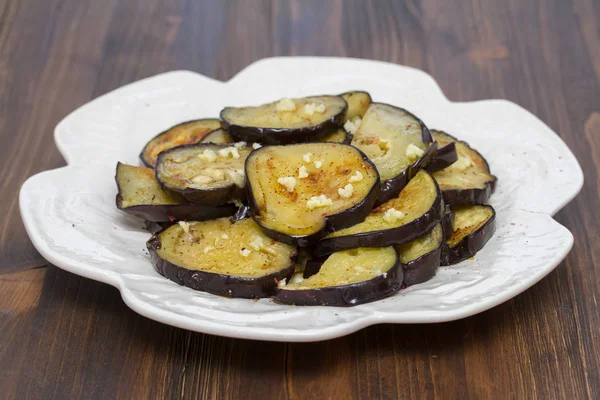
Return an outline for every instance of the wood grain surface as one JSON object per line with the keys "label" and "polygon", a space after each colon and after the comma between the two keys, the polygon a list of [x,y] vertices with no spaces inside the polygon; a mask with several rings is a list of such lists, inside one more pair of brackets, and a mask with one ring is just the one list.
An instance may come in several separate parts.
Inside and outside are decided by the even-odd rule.
{"label": "wood grain surface", "polygon": [[[600,3],[596,0],[426,0],[328,1],[172,0],[0,0],[0,209],[0,398],[14,399],[93,399],[222,398],[261,399],[365,399],[600,398],[600,271],[600,233],[597,211],[600,207]],[[135,80],[173,69],[190,69],[224,81],[255,60],[276,55],[324,55],[377,59],[421,68],[433,75],[451,101],[506,98],[527,108],[559,133],[580,161],[587,180],[581,194],[555,217],[575,234],[575,246],[564,262],[548,277],[518,297],[480,315],[450,323],[431,325],[378,325],[336,340],[306,345],[237,340],[189,332],[150,321],[127,309],[115,288],[70,274],[46,263],[29,242],[18,213],[18,190],[26,178],[36,173],[65,165],[51,137],[56,123],[75,108],[104,93]]]}

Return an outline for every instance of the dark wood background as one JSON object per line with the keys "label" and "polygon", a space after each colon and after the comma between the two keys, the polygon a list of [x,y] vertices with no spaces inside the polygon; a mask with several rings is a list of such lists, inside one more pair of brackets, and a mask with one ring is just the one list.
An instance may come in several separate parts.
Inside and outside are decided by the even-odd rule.
{"label": "dark wood background", "polygon": [[[203,0],[0,0],[0,333],[0,398],[229,398],[256,399],[437,398],[598,398],[600,394],[600,273],[593,267],[600,262],[599,198],[600,136],[600,5],[598,0],[519,0],[293,1]],[[574,249],[556,270],[529,291],[487,312],[460,321],[434,325],[379,325],[336,340],[310,344],[291,344],[236,340],[194,333],[162,325],[135,314],[123,304],[117,289],[64,272],[48,263],[35,251],[23,228],[18,209],[18,189],[25,179],[37,172],[65,165],[51,138],[55,124],[75,108],[121,85],[171,69],[190,69],[224,81],[256,59],[279,55],[320,55],[356,57],[383,60],[421,68],[433,75],[449,98],[457,102],[502,97],[524,106],[551,126],[576,154],[585,172],[586,184],[581,194],[555,217],[576,235]]]}

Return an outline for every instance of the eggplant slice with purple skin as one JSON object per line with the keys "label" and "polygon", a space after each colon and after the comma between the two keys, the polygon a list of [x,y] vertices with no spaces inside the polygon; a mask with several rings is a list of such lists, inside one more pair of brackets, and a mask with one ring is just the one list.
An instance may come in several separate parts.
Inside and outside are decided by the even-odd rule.
{"label": "eggplant slice with purple skin", "polygon": [[454,216],[454,212],[452,210],[451,206],[447,205],[445,205],[445,211],[441,221],[442,226],[445,237],[448,238],[451,236],[453,229]]}
{"label": "eggplant slice with purple skin", "polygon": [[306,246],[315,242],[332,231],[350,226],[360,222],[369,214],[376,200],[380,184],[379,176],[375,167],[361,151],[350,145],[330,143],[308,143],[283,146],[266,146],[252,152],[246,161],[247,195],[249,205],[255,220],[264,230],[267,235],[281,242]]}
{"label": "eggplant slice with purple skin", "polygon": [[318,140],[319,142],[338,143],[349,144],[351,141],[351,135],[343,128],[337,128],[337,129],[326,135]]}
{"label": "eggplant slice with purple skin", "polygon": [[396,197],[409,181],[421,168],[426,166],[429,161],[435,154],[437,147],[428,129],[420,119],[406,110],[382,103],[372,103],[360,123],[353,137],[351,144],[362,150],[375,164],[381,177],[382,185],[380,199],[382,203]]}
{"label": "eggplant slice with purple skin", "polygon": [[154,235],[147,243],[153,264],[158,273],[179,284],[201,291],[230,297],[251,298],[269,297],[277,292],[277,282],[289,280],[293,274],[297,251],[295,247],[278,242],[266,237],[256,223],[251,218],[232,223],[227,217],[215,220],[200,222],[180,222]]}
{"label": "eggplant slice with purple skin", "polygon": [[477,204],[485,204],[494,192],[497,179],[494,175],[491,175],[489,165],[482,155],[463,141],[458,141],[453,137],[443,132],[437,131],[436,140],[441,143],[450,143],[454,141],[458,155],[458,160],[446,168],[433,173],[434,178],[436,179],[442,191],[446,203],[452,205]]}
{"label": "eggplant slice with purple skin", "polygon": [[444,212],[444,204],[437,184],[430,174],[424,171],[419,171],[397,197],[377,207],[368,215],[364,221],[350,227],[333,232],[317,243],[313,251],[313,256],[320,257],[341,250],[362,247],[384,247],[408,242],[415,239],[429,231],[440,221]]}
{"label": "eggplant slice with purple skin", "polygon": [[328,306],[354,306],[381,299],[395,292],[401,288],[403,279],[403,271],[398,252],[393,246],[383,248],[359,248],[337,252],[329,256],[322,264],[318,272],[308,278],[290,283],[281,287],[274,297],[277,302],[288,304],[313,306],[317,305]]}
{"label": "eggplant slice with purple skin", "polygon": [[453,207],[454,215],[453,231],[451,236],[447,239],[443,251],[441,265],[445,266],[454,264],[474,256],[478,251],[482,249],[495,232],[495,210],[490,205],[467,205],[461,206]]}
{"label": "eggplant slice with purple skin", "polygon": [[119,162],[117,165],[115,178],[119,192],[116,197],[116,205],[118,209],[148,221],[163,222],[188,219],[193,220],[204,220],[218,218],[233,215],[237,209],[234,205],[212,206],[205,206],[190,204],[178,195],[165,191],[156,179],[153,169],[124,164]]}
{"label": "eggplant slice with purple skin", "polygon": [[431,129],[432,136],[438,144],[438,148],[435,156],[431,159],[426,168],[428,172],[433,173],[448,167],[458,160],[458,155],[456,147],[456,143],[457,139],[442,131]]}
{"label": "eggplant slice with purple skin", "polygon": [[179,194],[191,203],[205,205],[219,205],[238,200],[243,200],[245,196],[244,188],[245,184],[244,164],[247,157],[252,152],[252,148],[240,143],[232,144],[222,144],[202,143],[198,144],[180,146],[166,151],[159,154],[155,170],[156,176],[163,188]]}
{"label": "eggplant slice with purple skin", "polygon": [[221,123],[219,119],[199,119],[180,123],[160,133],[149,141],[144,147],[140,154],[140,158],[144,165],[151,168],[155,166],[158,155],[161,152],[180,145],[197,143],[205,137],[208,133],[221,127]]}
{"label": "eggplant slice with purple skin", "polygon": [[345,116],[344,122],[349,121],[355,122],[357,118],[362,119],[367,111],[372,102],[371,96],[368,92],[362,91],[350,91],[339,95],[347,102],[348,106]]}
{"label": "eggplant slice with purple skin", "polygon": [[234,143],[235,141],[233,137],[225,130],[221,128],[214,130],[210,132],[201,140],[200,139],[200,143],[213,143],[217,144],[230,143]]}
{"label": "eggplant slice with purple skin", "polygon": [[445,243],[444,238],[445,238],[442,226],[439,222],[431,231],[420,237],[410,242],[403,244],[397,246],[403,266],[404,276],[404,286],[410,286],[424,282],[434,277],[437,271],[441,261],[442,249]]}
{"label": "eggplant slice with purple skin", "polygon": [[294,99],[285,98],[275,102],[253,107],[227,107],[221,111],[222,126],[236,139],[250,143],[256,142],[267,144],[285,144],[317,141],[325,135],[342,126],[347,108],[347,102],[340,96],[314,96]]}

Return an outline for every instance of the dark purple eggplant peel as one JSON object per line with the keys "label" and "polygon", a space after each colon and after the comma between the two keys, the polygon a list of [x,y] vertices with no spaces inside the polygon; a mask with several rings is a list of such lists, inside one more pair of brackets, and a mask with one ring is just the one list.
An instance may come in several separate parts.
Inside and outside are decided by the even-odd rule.
{"label": "dark purple eggplant peel", "polygon": [[297,251],[295,247],[274,241],[264,236],[256,224],[250,219],[245,219],[233,224],[226,218],[203,222],[179,223],[161,231],[148,240],[147,247],[150,253],[152,262],[157,272],[178,284],[209,293],[231,297],[250,298],[268,297],[276,293],[278,282],[289,280],[293,273]]}
{"label": "dark purple eggplant peel", "polygon": [[205,206],[190,204],[178,195],[165,191],[156,180],[153,170],[149,168],[133,166],[121,163],[117,163],[115,178],[118,190],[116,197],[116,205],[118,209],[145,220],[163,222],[188,219],[201,221],[233,215],[237,209],[234,205],[211,206]]}
{"label": "dark purple eggplant peel", "polygon": [[425,124],[416,116],[404,109],[381,103],[372,103],[364,116],[353,137],[351,144],[362,150],[371,159],[378,169],[382,183],[380,202],[383,203],[397,196],[410,180],[421,168],[425,167],[436,152],[437,146]]}
{"label": "dark purple eggplant peel", "polygon": [[383,298],[395,292],[401,288],[403,279],[403,271],[398,252],[393,246],[385,248],[360,248],[334,253],[323,262],[318,272],[303,280],[285,285],[275,294],[274,299],[280,303],[311,306],[319,305],[326,306],[353,306],[370,302]]}
{"label": "dark purple eggplant peel", "polygon": [[331,143],[308,143],[283,146],[267,146],[254,151],[246,162],[247,200],[254,218],[268,236],[281,242],[303,246],[310,245],[334,230],[350,226],[360,222],[369,214],[376,200],[379,189],[379,177],[375,167],[361,151],[350,145]]}
{"label": "dark purple eggplant peel", "polygon": [[438,186],[430,174],[421,170],[409,183],[396,198],[392,199],[376,208],[359,224],[334,232],[318,242],[313,251],[314,257],[321,257],[341,250],[362,247],[384,247],[408,242],[415,239],[429,231],[440,221],[444,212],[444,204]]}
{"label": "dark purple eggplant peel", "polygon": [[340,96],[313,96],[303,98],[285,99],[255,107],[227,107],[220,112],[223,127],[236,139],[250,143],[256,142],[267,144],[285,144],[315,141],[342,126],[347,108],[347,102]]}
{"label": "dark purple eggplant peel", "polygon": [[431,231],[413,241],[403,244],[397,246],[403,266],[404,274],[404,286],[410,286],[424,282],[434,277],[440,264],[441,260],[442,249],[445,243],[443,229],[441,224],[437,224]]}
{"label": "dark purple eggplant peel", "polygon": [[437,152],[433,158],[431,159],[426,168],[428,172],[432,173],[446,168],[458,160],[458,155],[455,142],[459,140],[442,131],[431,129],[431,135],[438,144]]}
{"label": "dark purple eggplant peel", "polygon": [[458,206],[453,208],[455,214],[452,235],[447,239],[442,252],[442,258],[441,265],[445,266],[454,264],[474,256],[478,251],[482,249],[495,232],[495,210],[490,205],[467,205],[465,206]]}

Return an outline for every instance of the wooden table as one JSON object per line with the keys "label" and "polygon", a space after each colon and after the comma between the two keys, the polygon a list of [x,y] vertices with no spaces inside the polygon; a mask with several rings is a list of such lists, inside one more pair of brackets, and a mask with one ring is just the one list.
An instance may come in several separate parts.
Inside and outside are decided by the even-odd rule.
{"label": "wooden table", "polygon": [[[0,398],[240,398],[244,399],[383,398],[591,398],[600,396],[600,274],[593,265],[600,262],[599,198],[600,138],[600,3],[596,0],[510,0],[302,1],[20,0],[0,0],[0,212],[3,216],[0,229]],[[480,315],[450,323],[431,325],[379,325],[336,340],[309,344],[287,344],[227,339],[177,329],[143,318],[126,307],[116,289],[60,270],[49,264],[36,252],[23,229],[18,208],[18,187],[34,173],[65,165],[51,138],[55,124],[75,108],[100,95],[132,81],[174,69],[190,69],[224,81],[256,59],[279,55],[326,55],[378,59],[416,67],[431,73],[452,101],[505,98],[526,107],[558,132],[580,161],[587,179],[581,194],[555,217],[575,234],[575,246],[564,262],[548,277],[520,296]]]}

